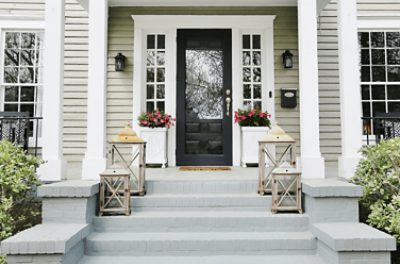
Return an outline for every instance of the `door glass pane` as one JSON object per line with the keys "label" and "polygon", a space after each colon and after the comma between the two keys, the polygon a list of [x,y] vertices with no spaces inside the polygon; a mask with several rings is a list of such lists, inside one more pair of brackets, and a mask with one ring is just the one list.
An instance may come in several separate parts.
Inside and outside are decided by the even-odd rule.
{"label": "door glass pane", "polygon": [[223,77],[222,71],[223,67],[223,52],[216,50],[186,50],[186,110],[190,116],[200,119],[222,119],[223,115],[223,95],[222,91]]}

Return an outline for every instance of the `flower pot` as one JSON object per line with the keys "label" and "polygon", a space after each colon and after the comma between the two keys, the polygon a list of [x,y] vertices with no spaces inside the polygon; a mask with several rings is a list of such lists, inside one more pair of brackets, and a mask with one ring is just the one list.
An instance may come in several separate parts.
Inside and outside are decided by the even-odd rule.
{"label": "flower pot", "polygon": [[241,127],[241,163],[242,167],[246,167],[250,165],[258,164],[258,150],[259,146],[258,141],[262,139],[266,135],[269,130],[269,127]]}
{"label": "flower pot", "polygon": [[168,164],[167,155],[167,134],[168,128],[156,128],[140,127],[140,137],[147,142],[146,147],[146,164],[157,165],[161,165],[162,168],[166,168]]}

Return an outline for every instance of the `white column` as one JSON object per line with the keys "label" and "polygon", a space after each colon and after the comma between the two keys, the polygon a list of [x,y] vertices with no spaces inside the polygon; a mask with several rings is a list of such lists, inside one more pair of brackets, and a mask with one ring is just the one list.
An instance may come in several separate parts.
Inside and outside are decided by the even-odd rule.
{"label": "white column", "polygon": [[43,95],[42,148],[42,157],[45,162],[38,170],[41,181],[58,181],[64,179],[66,172],[66,163],[63,159],[62,147],[63,129],[63,102],[64,80],[64,50],[65,4],[64,0],[46,0],[45,5],[45,29],[44,52],[44,74]]}
{"label": "white column", "polygon": [[88,89],[87,112],[87,148],[84,160],[83,159],[82,178],[88,180],[92,179],[94,180],[99,179],[99,173],[105,170],[106,166],[106,85],[107,63],[107,42],[108,20],[108,0],[89,0],[89,18],[88,73]]}
{"label": "white column", "polygon": [[349,178],[353,176],[360,157],[358,152],[362,145],[362,123],[361,118],[362,114],[361,107],[360,81],[359,64],[359,53],[357,31],[357,11],[356,0],[338,0],[338,24],[339,58],[340,92],[341,129],[342,147],[342,155],[339,159],[339,176]]}
{"label": "white column", "polygon": [[316,0],[298,0],[298,22],[299,44],[299,60],[300,104],[301,155],[300,162],[303,178],[325,178],[325,173],[324,160],[321,156],[320,150],[319,131],[319,115],[318,76],[318,58],[317,35],[317,20],[316,11],[317,9]]}

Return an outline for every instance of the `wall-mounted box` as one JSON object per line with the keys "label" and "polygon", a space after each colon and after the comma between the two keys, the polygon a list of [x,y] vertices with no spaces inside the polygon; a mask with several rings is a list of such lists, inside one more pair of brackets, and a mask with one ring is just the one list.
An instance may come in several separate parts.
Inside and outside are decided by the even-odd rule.
{"label": "wall-mounted box", "polygon": [[281,88],[281,107],[284,108],[295,108],[297,105],[297,88]]}

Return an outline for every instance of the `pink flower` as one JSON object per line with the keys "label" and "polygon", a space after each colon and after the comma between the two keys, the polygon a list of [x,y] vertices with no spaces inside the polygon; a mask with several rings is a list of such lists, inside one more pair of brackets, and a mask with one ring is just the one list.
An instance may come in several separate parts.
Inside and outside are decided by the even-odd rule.
{"label": "pink flower", "polygon": [[251,111],[249,113],[248,111],[248,116],[251,117],[255,114],[253,113],[255,112]]}
{"label": "pink flower", "polygon": [[259,116],[262,117],[268,116],[263,112],[260,112]]}
{"label": "pink flower", "polygon": [[238,117],[242,120],[245,120],[247,118],[243,115],[241,115]]}

